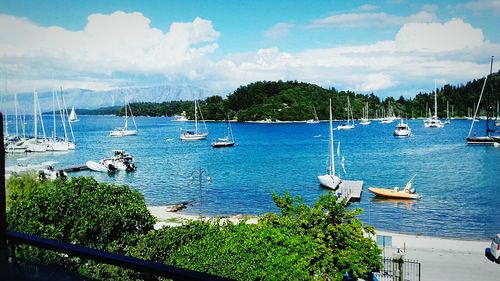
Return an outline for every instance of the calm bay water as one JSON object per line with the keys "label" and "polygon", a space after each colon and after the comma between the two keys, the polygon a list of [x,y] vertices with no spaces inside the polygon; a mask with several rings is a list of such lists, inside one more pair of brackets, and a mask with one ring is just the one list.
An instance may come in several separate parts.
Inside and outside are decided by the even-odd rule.
{"label": "calm bay water", "polygon": [[[293,196],[301,196],[305,202],[312,203],[322,194],[329,191],[318,185],[317,176],[325,172],[328,160],[328,123],[313,124],[232,124],[238,146],[231,148],[211,149],[210,139],[224,136],[226,123],[207,123],[210,133],[208,141],[183,142],[179,140],[180,128],[192,129],[192,122],[173,122],[168,118],[135,118],[139,129],[139,136],[120,138],[108,137],[109,130],[117,126],[123,126],[123,118],[111,116],[80,116],[81,121],[73,125],[77,141],[77,150],[69,152],[34,154],[7,157],[7,164],[57,161],[55,168],[86,163],[87,159],[96,161],[111,154],[111,149],[125,149],[133,155],[138,167],[135,173],[110,175],[86,171],[69,175],[92,175],[99,181],[129,185],[143,193],[148,205],[166,205],[188,200],[195,201],[185,212],[197,214],[201,212],[206,215],[259,214],[277,210],[272,201],[272,191],[281,194],[287,191]],[[361,180],[365,182],[361,201],[351,206],[365,209],[360,218],[366,223],[383,230],[426,235],[474,239],[491,237],[500,231],[500,149],[484,146],[472,147],[464,143],[471,121],[456,120],[442,129],[424,128],[422,120],[409,120],[415,136],[408,138],[393,138],[392,132],[396,123],[388,124],[373,123],[365,127],[358,125],[354,130],[334,132],[335,141],[341,141],[341,152],[345,157],[346,175],[340,175],[345,179]],[[414,186],[424,197],[418,201],[382,200],[374,197],[366,188],[374,186],[383,187],[403,186],[415,173]],[[198,179],[199,167],[208,171],[203,174],[201,205]],[[46,131],[51,132],[51,118],[45,116]],[[478,134],[482,132],[484,125],[482,120],[477,127]],[[205,176],[210,176],[212,180],[209,184]],[[12,121],[9,130],[13,133]]]}

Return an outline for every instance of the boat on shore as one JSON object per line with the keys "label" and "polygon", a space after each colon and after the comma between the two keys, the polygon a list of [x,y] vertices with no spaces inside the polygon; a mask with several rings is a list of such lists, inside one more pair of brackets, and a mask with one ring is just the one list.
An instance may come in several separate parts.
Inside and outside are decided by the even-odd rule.
{"label": "boat on shore", "polygon": [[413,180],[415,176],[413,176],[407,183],[403,189],[401,191],[399,187],[389,188],[382,188],[372,187],[368,188],[368,191],[376,195],[377,196],[389,198],[406,199],[420,199],[421,197],[417,192],[416,194],[416,189],[412,187],[412,180]]}

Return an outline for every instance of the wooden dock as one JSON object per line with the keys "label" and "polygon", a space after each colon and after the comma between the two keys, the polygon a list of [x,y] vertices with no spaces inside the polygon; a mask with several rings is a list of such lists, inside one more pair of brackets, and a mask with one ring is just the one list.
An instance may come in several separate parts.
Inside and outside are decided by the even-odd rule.
{"label": "wooden dock", "polygon": [[89,170],[89,169],[87,165],[83,164],[84,165],[78,165],[70,166],[59,169],[57,170],[63,170],[65,172],[76,172],[85,170]]}
{"label": "wooden dock", "polygon": [[338,196],[338,201],[340,201],[344,199],[344,198],[348,201],[346,202],[354,201],[358,201],[360,200],[364,182],[360,181],[342,180],[339,187],[336,191],[336,195]]}

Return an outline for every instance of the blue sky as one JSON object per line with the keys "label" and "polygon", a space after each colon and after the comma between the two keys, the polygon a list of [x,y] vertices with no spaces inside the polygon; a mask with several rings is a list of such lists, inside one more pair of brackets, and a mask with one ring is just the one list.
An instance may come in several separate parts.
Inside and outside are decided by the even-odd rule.
{"label": "blue sky", "polygon": [[386,96],[413,96],[419,92],[431,90],[436,79],[439,84],[449,83],[454,84],[462,83],[487,74],[489,57],[500,56],[500,0],[440,1],[434,2],[398,0],[376,1],[32,1],[18,1],[2,0],[0,4],[0,70],[8,82],[7,93],[51,88],[53,83],[61,84],[66,88],[109,89],[123,87],[165,84],[198,86],[214,94],[225,95],[235,90],[238,86],[259,80],[296,80],[314,83],[322,86]]}

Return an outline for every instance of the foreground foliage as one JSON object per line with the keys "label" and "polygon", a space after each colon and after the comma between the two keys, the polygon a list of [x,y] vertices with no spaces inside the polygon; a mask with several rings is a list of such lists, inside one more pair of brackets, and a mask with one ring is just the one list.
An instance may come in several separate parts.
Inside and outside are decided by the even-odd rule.
{"label": "foreground foliage", "polygon": [[[147,210],[142,195],[126,186],[98,183],[94,179],[81,177],[65,181],[41,182],[25,196],[11,194],[11,204],[8,210],[8,228],[64,241],[119,253],[239,280],[258,280],[262,279],[277,280],[340,280],[346,272],[355,277],[365,277],[372,271],[381,267],[380,251],[372,239],[364,237],[364,233],[374,233],[372,228],[363,226],[356,216],[360,213],[359,209],[350,211],[345,202],[338,203],[331,193],[324,195],[312,206],[305,205],[299,197],[293,198],[287,194],[282,197],[273,194],[274,202],[281,210],[281,214],[269,213],[260,217],[257,224],[238,223],[234,224],[217,219],[206,221],[193,221],[178,227],[165,227],[159,230],[153,230],[154,219]],[[29,247],[18,247],[17,256],[30,260],[61,264],[90,277],[102,280],[117,279],[123,280],[154,279],[153,277],[112,266],[99,264]]]}

